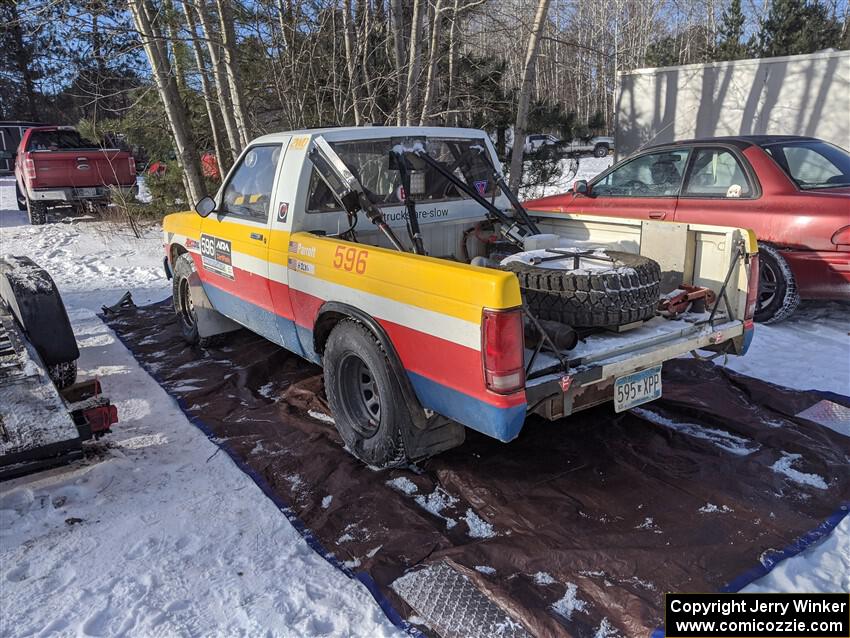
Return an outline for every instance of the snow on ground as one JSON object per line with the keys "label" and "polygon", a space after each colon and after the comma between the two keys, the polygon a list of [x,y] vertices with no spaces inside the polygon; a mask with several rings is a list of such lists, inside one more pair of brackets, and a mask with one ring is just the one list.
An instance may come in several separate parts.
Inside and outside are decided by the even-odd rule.
{"label": "snow on ground", "polygon": [[729,357],[727,365],[730,369],[780,385],[803,390],[813,389],[834,392],[846,396],[850,394],[850,302],[817,302],[809,301],[803,303],[789,319],[775,325],[757,324],[752,345],[745,357]]}
{"label": "snow on ground", "polygon": [[162,275],[160,236],[155,228],[139,241],[101,223],[77,222],[31,227],[14,206],[13,181],[0,178],[0,254],[27,254],[50,271],[62,292],[81,348],[80,377],[99,377],[119,412],[120,422],[99,447],[101,453],[92,461],[0,484],[0,635],[194,636],[389,636],[398,634],[362,585],[345,577],[311,549],[272,502],[183,415],[175,403],[140,366],[95,314],[102,303],[113,303],[129,288],[139,304],[166,298],[170,287]]}
{"label": "snow on ground", "polygon": [[[147,374],[95,314],[102,304],[113,304],[129,288],[138,305],[165,298],[171,290],[162,274],[160,233],[153,227],[139,240],[113,226],[91,221],[66,221],[33,228],[15,206],[13,180],[0,177],[0,254],[27,254],[50,271],[62,292],[81,347],[80,372],[83,377],[98,376],[119,410],[121,421],[93,461],[0,485],[0,635],[180,635],[385,636],[398,634],[362,586],[342,575],[312,551],[254,483],[185,418],[171,398]],[[730,357],[728,365],[737,371],[790,387],[850,393],[850,345],[847,303],[808,303],[789,320],[775,326],[758,326],[750,352],[743,358]],[[750,587],[749,591],[850,591],[850,516],[820,544],[783,563]],[[590,178],[612,160],[583,159],[578,178]],[[443,499],[420,494],[421,505],[442,511]],[[400,482],[392,486],[413,496],[417,486]]]}

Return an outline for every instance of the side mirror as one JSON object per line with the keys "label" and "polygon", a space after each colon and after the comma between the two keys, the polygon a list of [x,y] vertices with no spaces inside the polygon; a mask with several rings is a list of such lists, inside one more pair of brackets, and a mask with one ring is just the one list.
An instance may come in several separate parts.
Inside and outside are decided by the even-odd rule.
{"label": "side mirror", "polygon": [[574,182],[573,188],[573,192],[578,194],[590,195],[590,187],[586,180],[578,180]]}
{"label": "side mirror", "polygon": [[201,217],[205,218],[215,211],[216,205],[215,200],[208,196],[204,196],[195,206],[195,210]]}

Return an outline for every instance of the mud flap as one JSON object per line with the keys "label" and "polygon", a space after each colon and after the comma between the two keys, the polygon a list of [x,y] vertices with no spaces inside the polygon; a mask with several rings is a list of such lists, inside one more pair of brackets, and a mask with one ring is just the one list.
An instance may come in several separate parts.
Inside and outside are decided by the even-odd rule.
{"label": "mud flap", "polygon": [[440,415],[435,414],[427,419],[425,428],[421,429],[414,427],[405,428],[403,434],[405,446],[409,459],[417,460],[433,456],[450,449],[462,445],[465,440],[465,426]]}
{"label": "mud flap", "polygon": [[194,270],[189,276],[190,293],[196,316],[199,337],[203,338],[235,331],[241,329],[241,325],[223,315],[214,309],[204,290],[198,273]]}

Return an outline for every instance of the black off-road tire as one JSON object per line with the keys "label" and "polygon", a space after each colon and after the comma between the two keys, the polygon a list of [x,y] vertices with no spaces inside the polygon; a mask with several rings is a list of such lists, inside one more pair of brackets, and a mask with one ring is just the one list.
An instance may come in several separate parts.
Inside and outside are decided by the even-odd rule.
{"label": "black off-road tire", "polygon": [[759,244],[759,290],[756,310],[754,314],[754,320],[761,323],[768,324],[776,323],[786,319],[793,314],[800,302],[800,297],[793,274],[786,260],[776,248],[768,244]]}
{"label": "black off-road tire", "polygon": [[408,460],[403,437],[406,428],[413,428],[409,408],[405,405],[399,384],[383,350],[373,333],[359,322],[347,319],[340,322],[331,333],[326,344],[323,360],[325,389],[334,418],[336,428],[350,453],[368,465],[382,469],[404,465]]}
{"label": "black off-road tire", "polygon": [[17,179],[15,182],[16,198],[18,210],[21,211],[27,210],[27,199],[26,195],[21,192]]}
{"label": "black off-road tire", "polygon": [[35,202],[27,198],[26,205],[27,205],[28,217],[31,225],[42,225],[46,223],[47,213],[47,205],[42,202]]}
{"label": "black off-road tire", "polygon": [[78,369],[76,360],[59,363],[48,366],[48,374],[53,382],[57,389],[61,390],[73,385],[76,381]]}
{"label": "black off-road tire", "polygon": [[609,145],[602,143],[595,145],[593,153],[595,157],[600,158],[606,157],[609,153]]}
{"label": "black off-road tire", "polygon": [[574,328],[615,327],[650,319],[655,315],[660,296],[661,271],[658,263],[641,255],[605,250],[606,254],[615,260],[610,269],[600,270],[585,273],[567,270],[552,269],[516,262],[508,263],[502,267],[517,274],[525,301],[531,311],[537,318],[566,324]]}
{"label": "black off-road tire", "polygon": [[173,306],[178,319],[183,338],[190,345],[197,345],[203,348],[212,347],[219,344],[223,335],[214,335],[206,337],[200,337],[197,324],[197,314],[192,303],[189,284],[189,277],[195,270],[194,263],[189,253],[183,253],[176,258],[173,265],[172,294]]}

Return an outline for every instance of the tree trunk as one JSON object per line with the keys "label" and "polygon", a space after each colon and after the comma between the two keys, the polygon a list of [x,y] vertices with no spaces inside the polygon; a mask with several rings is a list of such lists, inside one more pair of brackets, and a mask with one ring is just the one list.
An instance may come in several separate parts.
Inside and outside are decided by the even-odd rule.
{"label": "tree trunk", "polygon": [[434,97],[437,72],[437,67],[439,60],[440,37],[443,27],[443,21],[441,16],[443,0],[436,0],[430,43],[429,59],[425,84],[425,90],[419,124],[421,127],[430,122],[430,113]]}
{"label": "tree trunk", "polygon": [[413,10],[409,43],[408,64],[408,71],[404,97],[404,124],[409,126],[413,124],[418,99],[419,89],[418,85],[420,72],[421,56],[421,40],[420,33],[422,29],[423,13],[422,8],[423,0],[413,0]]}
{"label": "tree trunk", "polygon": [[224,65],[227,75],[234,115],[239,135],[240,142],[243,147],[247,145],[251,138],[247,123],[247,119],[243,103],[242,89],[236,53],[236,40],[232,8],[229,0],[216,0],[219,15],[220,29]]}
{"label": "tree trunk", "polygon": [[186,20],[195,61],[200,78],[203,98],[210,126],[216,158],[222,177],[228,168],[230,163],[225,156],[218,126],[214,111],[214,97],[207,72],[206,63],[201,46],[198,40],[195,20],[187,0],[180,0],[181,7]]}
{"label": "tree trunk", "polygon": [[363,117],[361,113],[359,72],[357,72],[354,47],[354,31],[352,23],[352,13],[351,0],[344,0],[343,5],[343,31],[345,51],[346,66],[349,79],[349,88],[354,114],[356,126],[361,126]]}
{"label": "tree trunk", "polygon": [[217,35],[213,27],[206,0],[195,0],[195,6],[200,22],[203,35],[207,43],[218,100],[233,161],[238,157],[243,146],[240,140],[230,96],[230,89],[219,46],[215,39]]}
{"label": "tree trunk", "polygon": [[457,40],[456,35],[458,15],[459,0],[454,0],[449,37],[449,42],[446,99],[446,124],[452,126],[456,126],[458,120],[454,105],[455,100],[454,91],[454,81],[457,50]]}
{"label": "tree trunk", "polygon": [[184,173],[186,182],[187,200],[191,203],[195,203],[201,199],[205,193],[198,157],[185,108],[180,98],[176,82],[169,69],[167,56],[161,39],[155,29],[150,16],[154,13],[147,5],[147,0],[127,0],[151,67],[160,97],[172,131],[178,157]]}
{"label": "tree trunk", "polygon": [[521,183],[523,163],[523,153],[527,133],[528,117],[531,95],[534,84],[535,66],[541,35],[545,26],[550,0],[539,0],[532,29],[527,48],[518,102],[518,107],[514,130],[514,134],[509,183],[511,189],[516,192]]}
{"label": "tree trunk", "polygon": [[15,46],[15,61],[23,80],[29,119],[33,121],[38,120],[35,86],[31,64],[32,60],[30,52],[24,45],[18,6],[16,2],[10,2],[7,6],[11,16],[10,24]]}
{"label": "tree trunk", "polygon": [[406,103],[406,86],[404,81],[404,77],[402,72],[406,63],[404,52],[403,31],[404,23],[404,19],[401,0],[390,0],[390,19],[393,35],[393,48],[397,86],[398,103],[396,107],[396,125],[401,126],[404,122]]}

